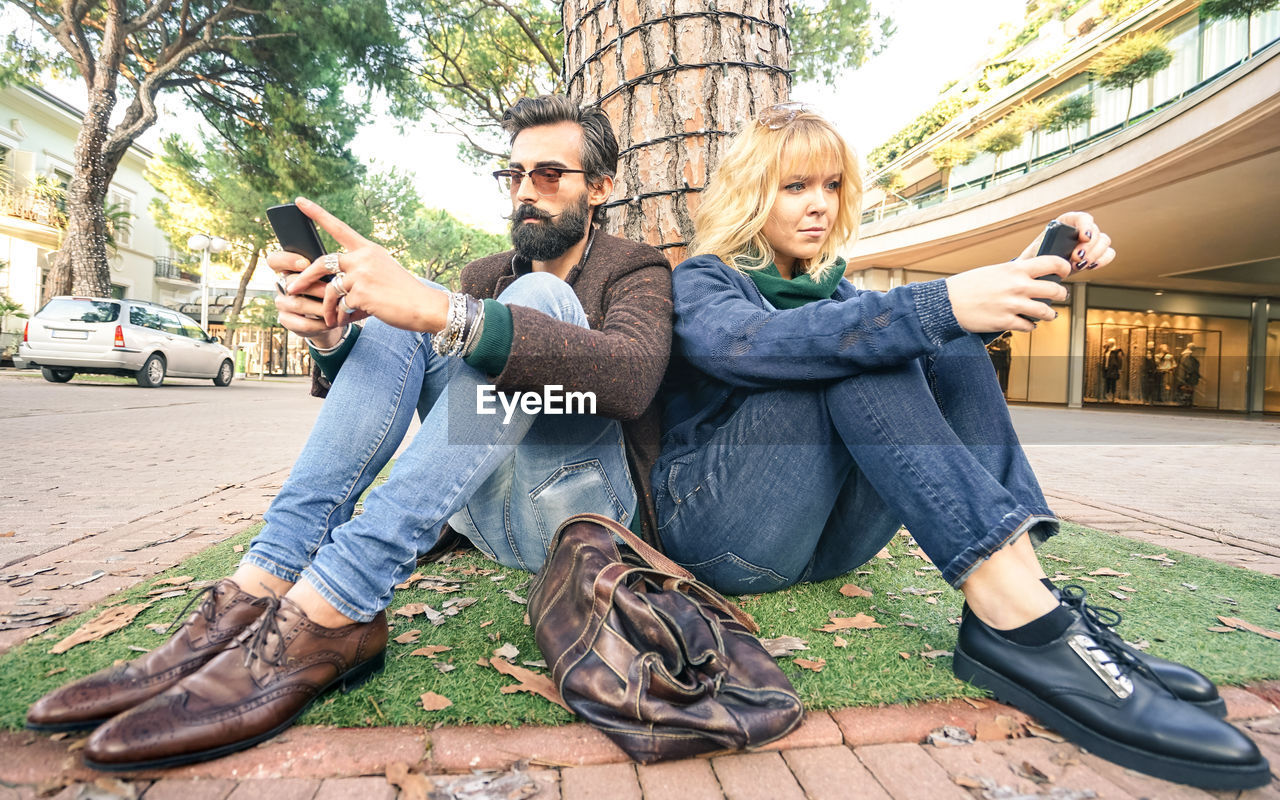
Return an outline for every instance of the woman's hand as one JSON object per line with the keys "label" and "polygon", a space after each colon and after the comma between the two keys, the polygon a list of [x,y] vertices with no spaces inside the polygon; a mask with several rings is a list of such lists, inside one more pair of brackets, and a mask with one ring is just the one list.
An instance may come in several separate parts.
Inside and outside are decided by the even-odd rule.
{"label": "woman's hand", "polygon": [[373,316],[390,325],[407,330],[434,333],[444,329],[448,309],[448,296],[446,292],[426,286],[402,266],[382,247],[366,239],[318,205],[304,198],[297,198],[296,205],[321,228],[332,236],[345,251],[337,256],[338,274],[327,284],[320,279],[331,272],[326,262],[335,258],[333,253],[305,267],[289,284],[288,293],[294,297],[309,295],[324,297],[319,310],[325,328],[341,330],[349,322]]}
{"label": "woman's hand", "polygon": [[1033,320],[1053,320],[1058,313],[1040,299],[1064,301],[1069,293],[1065,287],[1050,281],[1037,280],[1037,276],[1055,274],[1065,278],[1072,270],[1066,261],[1055,256],[1033,256],[1028,258],[969,270],[945,279],[954,315],[962,328],[973,333],[998,332],[1007,330],[1032,331],[1036,324],[1020,316],[1025,315]]}
{"label": "woman's hand", "polygon": [[1056,221],[1075,227],[1078,232],[1078,246],[1073,250],[1070,262],[1054,256],[1036,256],[1044,234],[1037,236],[1013,262],[982,267],[949,277],[946,281],[955,316],[961,327],[970,332],[1029,331],[1034,329],[1036,320],[1053,320],[1058,313],[1039,299],[1064,302],[1068,296],[1067,288],[1037,277],[1054,274],[1064,279],[1076,271],[1099,268],[1110,263],[1116,256],[1109,236],[1100,230],[1090,214],[1083,212],[1069,212],[1058,217]]}
{"label": "woman's hand", "polygon": [[[1058,222],[1075,227],[1078,232],[1077,246],[1069,260],[1072,272],[1088,269],[1095,269],[1109,264],[1115,257],[1115,251],[1111,247],[1111,238],[1100,230],[1091,215],[1085,212],[1068,212],[1056,218]],[[1018,260],[1035,258],[1044,235],[1042,231],[1040,236],[1036,237],[1019,256]]]}

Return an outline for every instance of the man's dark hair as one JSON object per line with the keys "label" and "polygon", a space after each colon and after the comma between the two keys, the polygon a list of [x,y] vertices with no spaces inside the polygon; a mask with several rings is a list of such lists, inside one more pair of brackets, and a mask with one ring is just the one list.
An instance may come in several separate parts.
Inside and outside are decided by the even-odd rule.
{"label": "man's dark hair", "polygon": [[[509,133],[512,144],[521,131],[533,127],[571,122],[580,126],[583,132],[581,159],[588,184],[597,184],[606,176],[613,178],[617,173],[618,147],[609,118],[598,106],[581,107],[565,95],[543,95],[535,98],[523,98],[503,114],[502,127]],[[593,223],[598,224],[605,222],[606,212],[603,204],[594,208]]]}

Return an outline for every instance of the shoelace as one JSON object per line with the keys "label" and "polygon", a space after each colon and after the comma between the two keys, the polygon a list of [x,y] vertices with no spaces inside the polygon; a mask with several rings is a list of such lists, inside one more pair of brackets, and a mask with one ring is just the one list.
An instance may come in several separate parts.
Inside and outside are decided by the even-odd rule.
{"label": "shoelace", "polygon": [[[243,664],[247,669],[253,660],[261,660],[273,667],[279,666],[286,646],[279,626],[278,614],[283,599],[272,592],[270,597],[264,598],[266,608],[247,640],[243,640],[245,645],[245,654]],[[273,633],[276,638],[274,649],[271,655],[267,655],[268,642]]]}
{"label": "shoelace", "polygon": [[166,629],[167,631],[184,619],[192,605],[203,597],[204,601],[198,609],[199,613],[205,618],[206,622],[212,623],[216,615],[216,603],[213,593],[218,584],[215,582],[194,594]]}
{"label": "shoelace", "polygon": [[1117,671],[1117,678],[1133,672],[1145,677],[1173,695],[1173,691],[1149,668],[1126,642],[1113,629],[1122,622],[1122,616],[1117,610],[1087,603],[1087,591],[1079,585],[1071,584],[1060,587],[1061,602],[1077,611],[1099,646],[1087,648],[1106,660],[1099,659],[1104,667],[1112,663]]}

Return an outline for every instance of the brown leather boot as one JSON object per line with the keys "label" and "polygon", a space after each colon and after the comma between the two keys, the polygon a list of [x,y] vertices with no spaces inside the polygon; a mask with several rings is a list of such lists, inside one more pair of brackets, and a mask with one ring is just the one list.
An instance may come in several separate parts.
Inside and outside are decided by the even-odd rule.
{"label": "brown leather boot", "polygon": [[299,607],[285,598],[273,598],[266,613],[221,653],[196,672],[162,694],[108,721],[87,740],[84,750],[86,764],[94,768],[113,771],[175,766],[214,758],[252,746],[285,730],[317,699],[335,687],[348,691],[359,686],[383,667],[388,634],[385,612],[380,612],[372,621],[333,628],[322,627],[308,619]]}
{"label": "brown leather boot", "polygon": [[43,731],[66,731],[92,728],[164,691],[205,664],[262,614],[268,602],[245,593],[231,579],[224,579],[202,591],[203,602],[164,644],[139,658],[101,670],[50,692],[30,707],[26,720],[26,728]]}

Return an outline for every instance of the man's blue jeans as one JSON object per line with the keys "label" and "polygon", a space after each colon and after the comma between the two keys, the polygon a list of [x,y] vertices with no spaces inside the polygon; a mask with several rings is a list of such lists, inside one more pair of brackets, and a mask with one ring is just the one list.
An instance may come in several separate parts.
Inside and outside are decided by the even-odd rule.
{"label": "man's blue jeans", "polygon": [[989,555],[1026,532],[1039,541],[1056,532],[1057,525],[1017,439],[989,357],[978,336],[967,335],[949,343],[931,357],[817,386],[754,391],[705,445],[687,453],[664,452],[652,472],[659,531],[666,553],[702,579],[725,593],[758,593],[840,575],[870,560],[904,524],[947,581],[956,587]]}
{"label": "man's blue jeans", "polygon": [[[550,539],[562,521],[576,512],[601,513],[628,525],[636,505],[636,495],[627,466],[620,423],[590,414],[531,414],[516,409],[508,422],[502,404],[494,402],[495,414],[477,414],[477,386],[490,384],[489,378],[458,359],[439,357],[430,347],[430,335],[407,332],[370,319],[340,370],[299,460],[264,517],[267,523],[242,560],[287,581],[305,580],[341,613],[360,622],[369,620],[390,603],[394,586],[410,576],[417,557],[435,543],[446,520],[490,557],[507,566],[537,571],[545,558]],[[547,273],[533,273],[517,279],[497,298],[500,302],[535,308],[565,322],[587,326],[586,316],[570,285]],[[355,504],[399,447],[417,410],[423,424],[396,462],[386,482],[367,493],[362,514],[352,517]]]}

